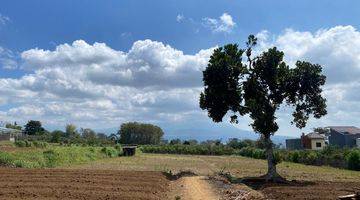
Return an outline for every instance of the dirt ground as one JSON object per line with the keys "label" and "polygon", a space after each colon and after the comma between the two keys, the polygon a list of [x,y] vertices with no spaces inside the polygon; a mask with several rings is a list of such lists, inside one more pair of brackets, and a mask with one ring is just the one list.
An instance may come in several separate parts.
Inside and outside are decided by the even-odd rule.
{"label": "dirt ground", "polygon": [[188,200],[218,200],[221,198],[221,194],[218,193],[217,188],[211,185],[207,178],[208,177],[200,176],[192,176],[188,177],[183,177],[177,180],[172,182],[170,188],[171,191],[169,195],[170,199],[176,199],[176,197],[180,197],[181,199]]}
{"label": "dirt ground", "polygon": [[[66,169],[26,169],[0,168],[0,199],[135,199],[167,199],[174,200],[177,195],[183,200],[206,199],[237,200],[264,199],[335,199],[340,195],[350,194],[360,190],[360,172],[326,167],[309,166],[291,163],[283,163],[279,165],[279,172],[289,180],[296,180],[304,184],[292,185],[279,185],[269,184],[254,190],[243,184],[231,184],[224,179],[214,180],[214,174],[223,171],[229,171],[234,177],[257,176],[263,174],[266,169],[266,163],[260,160],[231,156],[196,156],[142,154],[132,157],[121,157],[101,160],[79,165],[70,166]],[[190,170],[200,176],[183,177],[175,181],[168,180],[161,172],[170,170],[174,172]],[[17,150],[13,147],[6,147],[8,151]]]}
{"label": "dirt ground", "polygon": [[160,172],[105,170],[56,169],[30,169],[8,168],[0,168],[0,199],[94,199],[149,200],[168,199],[173,200],[178,196],[182,200],[237,200],[270,199],[290,199],[294,200],[301,199],[336,199],[337,196],[349,194],[354,192],[360,190],[360,182],[311,182],[303,183],[292,186],[277,185],[273,184],[265,185],[257,190],[254,190],[242,184],[231,184],[224,179],[217,179],[200,176],[183,177],[177,180],[170,181]]}
{"label": "dirt ground", "polygon": [[310,200],[316,200],[320,199],[329,200],[335,200],[338,196],[345,195],[355,193],[356,191],[360,191],[360,182],[314,182],[310,183],[295,185],[294,186],[274,185],[274,184],[266,186],[259,190],[264,194],[267,199],[285,200],[289,199],[294,200],[301,200],[305,199]]}
{"label": "dirt ground", "polygon": [[170,181],[160,172],[115,171],[95,170],[86,170],[38,169],[24,169],[0,168],[0,199],[116,199],[129,200],[133,199],[140,200],[144,200],[167,199],[167,194]]}

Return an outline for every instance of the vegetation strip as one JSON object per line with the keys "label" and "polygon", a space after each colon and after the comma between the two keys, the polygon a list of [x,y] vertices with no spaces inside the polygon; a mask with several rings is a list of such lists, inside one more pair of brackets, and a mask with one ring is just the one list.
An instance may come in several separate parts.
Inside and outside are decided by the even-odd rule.
{"label": "vegetation strip", "polygon": [[0,152],[0,166],[18,167],[27,168],[44,168],[62,166],[66,165],[79,164],[100,159],[114,157],[119,155],[119,151],[113,147],[90,147],[68,146],[49,146],[51,147],[40,149],[36,149],[27,151],[11,152]]}
{"label": "vegetation strip", "polygon": [[[281,149],[274,150],[274,157],[277,162],[284,161],[320,166],[321,165],[328,165],[334,167],[343,168],[360,171],[360,149],[341,149],[332,147],[328,147],[323,150],[314,151],[310,150],[304,150],[292,151]],[[228,145],[207,145],[203,144],[197,145],[187,145],[177,144],[175,145],[147,145],[141,146],[141,151],[145,153],[177,154],[202,155],[237,155],[259,159],[266,159],[266,155],[265,150],[252,147],[245,147],[238,149],[233,148]]]}

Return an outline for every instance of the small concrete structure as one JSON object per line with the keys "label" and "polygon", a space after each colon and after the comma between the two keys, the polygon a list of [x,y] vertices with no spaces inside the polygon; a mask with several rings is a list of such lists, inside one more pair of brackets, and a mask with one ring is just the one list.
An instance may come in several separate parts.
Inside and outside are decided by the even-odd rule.
{"label": "small concrete structure", "polygon": [[303,132],[303,136],[302,134],[301,138],[303,146],[305,149],[320,150],[324,149],[325,145],[325,136],[318,133],[313,132],[306,135]]}
{"label": "small concrete structure", "polygon": [[136,152],[137,145],[124,145],[126,146],[122,146],[123,154],[125,156],[134,156]]}
{"label": "small concrete structure", "polygon": [[286,149],[291,150],[300,150],[304,149],[319,150],[324,149],[325,145],[326,147],[326,143],[325,141],[326,137],[325,135],[313,132],[305,135],[304,132],[301,137],[302,138],[291,139],[287,139],[286,142]]}

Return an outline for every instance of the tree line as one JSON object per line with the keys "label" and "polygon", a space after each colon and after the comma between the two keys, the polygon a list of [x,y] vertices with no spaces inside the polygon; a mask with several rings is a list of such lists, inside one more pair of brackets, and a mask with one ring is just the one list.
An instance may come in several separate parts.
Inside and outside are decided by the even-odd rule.
{"label": "tree line", "polygon": [[8,122],[5,127],[19,130],[23,130],[23,136],[17,139],[26,140],[36,140],[49,142],[53,143],[72,144],[85,144],[94,146],[97,145],[114,144],[118,143],[125,144],[136,144],[140,145],[145,144],[160,144],[161,141],[164,134],[163,130],[158,126],[150,124],[135,122],[122,123],[117,133],[113,133],[108,135],[104,133],[99,133],[89,128],[80,128],[78,129],[76,125],[72,124],[67,124],[65,127],[65,131],[61,130],[48,131],[43,127],[41,121],[31,120],[23,127],[18,125],[16,122],[12,124]]}

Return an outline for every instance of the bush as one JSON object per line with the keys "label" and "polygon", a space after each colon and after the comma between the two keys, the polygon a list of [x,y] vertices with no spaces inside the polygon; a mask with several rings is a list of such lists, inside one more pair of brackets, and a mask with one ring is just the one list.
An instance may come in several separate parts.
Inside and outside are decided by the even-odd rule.
{"label": "bush", "polygon": [[0,150],[0,166],[7,166],[13,161],[13,157],[11,155],[6,152],[1,152]]}
{"label": "bush", "polygon": [[235,150],[233,148],[222,145],[191,145],[175,144],[173,145],[144,145],[140,147],[141,151],[145,153],[160,153],[177,154],[181,154],[200,155],[230,155],[235,154]]}
{"label": "bush", "polygon": [[239,152],[239,155],[246,157],[252,157],[254,149],[255,148],[249,147],[244,147],[246,148],[242,148]]}
{"label": "bush", "polygon": [[347,161],[348,169],[360,171],[360,150],[354,150],[352,151],[348,154],[346,159]]}
{"label": "bush", "polygon": [[[278,149],[274,150],[274,154],[275,162],[278,163],[282,161],[285,161],[310,165],[326,165],[334,167],[345,168],[353,170],[359,170],[360,150],[346,148],[342,149],[331,146],[319,151],[311,150],[301,150],[291,151],[283,149]],[[157,153],[180,154],[203,155],[239,155],[259,159],[266,159],[266,151],[264,150],[249,146],[244,147],[240,149],[235,149],[227,145],[221,144],[217,145],[208,142],[196,145],[184,145],[180,144],[164,145],[144,145],[139,148],[145,153]]]}
{"label": "bush", "polygon": [[295,163],[299,163],[299,161],[300,155],[298,151],[292,151],[294,152],[290,152],[290,156],[288,157],[290,157],[290,161]]}
{"label": "bush", "polygon": [[252,153],[252,158],[259,159],[266,159],[266,155],[265,150],[259,149],[254,149]]}
{"label": "bush", "polygon": [[31,147],[33,146],[37,148],[47,148],[49,146],[47,142],[38,141],[34,140],[36,141],[21,140],[17,140],[15,143],[16,146],[19,147]]}
{"label": "bush", "polygon": [[[52,167],[68,165],[77,164],[83,163],[99,159],[110,157],[114,157],[118,155],[118,151],[112,147],[106,147],[102,148],[96,147],[81,147],[77,146],[55,147],[50,146],[47,150],[44,151],[39,149],[32,149],[28,151],[8,152],[0,152],[0,166],[22,167],[27,168],[35,168]],[[23,140],[22,144],[27,144]],[[37,144],[40,145],[45,145],[43,144]]]}
{"label": "bush", "polygon": [[37,141],[33,141],[33,146],[34,146],[38,148],[47,148],[48,147],[48,143],[46,142]]}
{"label": "bush", "polygon": [[15,143],[16,146],[19,147],[26,147],[26,142],[22,140],[17,140]]}
{"label": "bush", "polygon": [[49,151],[44,151],[43,154],[46,161],[46,167],[53,167],[57,166],[58,163],[59,153],[57,153],[53,150],[47,150]]}
{"label": "bush", "polygon": [[313,165],[316,164],[317,158],[317,154],[315,152],[311,151],[309,151],[309,152],[305,154],[304,161],[305,164]]}
{"label": "bush", "polygon": [[117,151],[118,150],[112,147],[103,147],[101,150],[101,152],[105,154],[106,156],[112,158],[110,157],[114,157],[119,156],[119,152]]}

